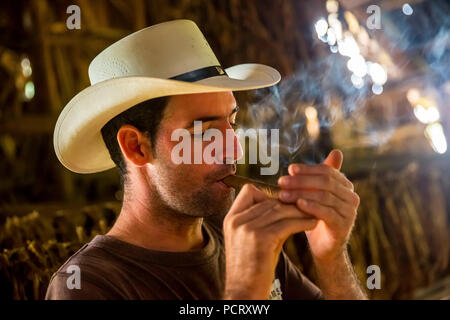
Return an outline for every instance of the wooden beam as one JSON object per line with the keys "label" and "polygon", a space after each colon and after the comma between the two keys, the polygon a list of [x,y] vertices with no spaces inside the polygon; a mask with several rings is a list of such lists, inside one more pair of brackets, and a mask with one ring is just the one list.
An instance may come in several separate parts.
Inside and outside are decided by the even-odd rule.
{"label": "wooden beam", "polygon": [[139,30],[143,28],[147,27],[146,14],[146,5],[144,0],[137,0],[134,2],[135,12],[135,30]]}
{"label": "wooden beam", "polygon": [[50,44],[46,36],[49,30],[47,18],[49,8],[46,0],[40,1],[33,1],[32,4],[34,7],[36,14],[38,29],[38,36],[40,41],[42,45],[42,49],[43,64],[45,68],[46,72],[46,79],[49,99],[51,107],[52,113],[57,114],[61,109],[61,101],[60,97],[58,93],[58,87],[56,81],[57,78],[53,69],[52,59],[50,47]]}

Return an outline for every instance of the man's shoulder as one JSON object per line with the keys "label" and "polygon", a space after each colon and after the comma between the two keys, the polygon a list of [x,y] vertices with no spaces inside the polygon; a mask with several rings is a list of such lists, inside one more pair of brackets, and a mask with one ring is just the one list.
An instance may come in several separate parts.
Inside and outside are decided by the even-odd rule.
{"label": "man's shoulder", "polygon": [[113,283],[112,278],[118,273],[120,266],[114,257],[106,251],[95,245],[92,241],[85,244],[62,264],[58,270],[52,276],[46,294],[46,299],[108,299],[115,298],[110,294],[117,291]]}
{"label": "man's shoulder", "polygon": [[95,244],[93,239],[91,242],[85,244],[77,251],[64,262],[56,272],[57,273],[65,273],[70,272],[70,270],[74,268],[71,266],[82,266],[86,268],[86,270],[91,269],[97,270],[101,270],[105,271],[104,266],[107,265],[111,265],[110,262],[115,258],[103,249]]}
{"label": "man's shoulder", "polygon": [[85,255],[83,254],[87,251],[89,244],[90,243],[86,243],[77,251],[65,261],[55,273],[63,273],[67,272],[67,267],[68,269],[71,265],[75,265],[78,264],[83,260],[85,260]]}

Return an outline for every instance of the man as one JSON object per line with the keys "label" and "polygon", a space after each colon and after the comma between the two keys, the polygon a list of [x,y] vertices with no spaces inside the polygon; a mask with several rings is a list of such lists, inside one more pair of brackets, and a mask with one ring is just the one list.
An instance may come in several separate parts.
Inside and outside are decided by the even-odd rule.
{"label": "man", "polygon": [[[234,161],[243,155],[235,135],[232,147],[226,143],[216,156],[225,161],[211,164],[174,163],[171,153],[179,142],[173,139],[173,131],[186,129],[192,142],[200,138],[202,152],[210,143],[202,140],[203,133],[213,128],[224,134],[234,126],[238,109],[232,91],[253,89],[275,85],[280,79],[279,72],[267,66],[252,64],[239,65],[223,70],[200,31],[192,21],[178,20],[153,26],[135,33],[112,45],[95,58],[88,69],[93,85],[73,98],[60,115],[55,129],[54,144],[59,160],[72,171],[82,173],[98,172],[117,166],[123,183],[124,195],[122,210],[112,229],[105,235],[96,237],[77,252],[52,276],[46,299],[269,299],[365,298],[347,257],[346,244],[354,222],[359,201],[351,183],[339,172],[343,154],[334,150],[322,165],[310,166],[294,164],[289,167],[290,176],[281,177],[279,184],[282,189],[279,200],[268,199],[263,193],[251,185],[245,185],[234,201],[234,190],[220,180],[235,172]],[[291,234],[306,231],[316,268],[320,289],[300,273],[282,250],[282,245]],[[195,121],[202,121],[200,135],[194,128]],[[194,158],[195,150],[185,151],[188,158]]]}

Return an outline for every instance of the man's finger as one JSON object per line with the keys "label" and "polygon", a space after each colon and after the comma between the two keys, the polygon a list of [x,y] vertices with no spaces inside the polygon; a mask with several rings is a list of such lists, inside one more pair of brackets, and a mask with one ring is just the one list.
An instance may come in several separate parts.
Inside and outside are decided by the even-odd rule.
{"label": "man's finger", "polygon": [[255,204],[264,201],[269,198],[261,191],[254,186],[250,184],[245,184],[240,191],[232,205],[227,215],[232,215],[236,213],[241,212]]}
{"label": "man's finger", "polygon": [[304,212],[300,211],[296,205],[291,205],[283,204],[279,202],[279,204],[269,210],[260,215],[249,223],[249,227],[253,229],[265,227],[269,225],[277,222],[284,219],[297,218],[306,218],[310,219],[311,217],[310,215]]}
{"label": "man's finger", "polygon": [[272,224],[268,226],[263,229],[265,233],[273,235],[277,235],[279,241],[282,245],[289,236],[297,233],[305,231],[314,229],[318,223],[317,219],[290,218],[291,219],[284,219]]}
{"label": "man's finger", "polygon": [[345,221],[345,217],[333,208],[322,205],[314,201],[306,200],[302,199],[297,200],[297,205],[299,209],[317,218],[322,220],[326,223],[330,225],[339,226]]}
{"label": "man's finger", "polygon": [[260,216],[265,214],[267,212],[272,212],[274,207],[280,204],[279,200],[269,199],[255,204],[242,212],[238,214],[234,214],[231,218],[233,220],[232,223],[235,226],[237,226],[248,223],[254,220]]}
{"label": "man's finger", "polygon": [[324,164],[328,165],[338,170],[340,170],[342,166],[343,160],[343,154],[340,150],[336,149],[332,150],[324,161]]}
{"label": "man's finger", "polygon": [[329,175],[331,176],[352,190],[355,189],[353,185],[345,176],[345,175],[336,169],[328,165],[324,164],[319,164],[311,165],[295,163],[296,164],[292,164],[288,167],[288,171],[291,176],[314,175]]}
{"label": "man's finger", "polygon": [[296,203],[298,199],[302,199],[307,200],[314,201],[326,206],[331,207],[340,212],[348,212],[353,210],[353,207],[349,204],[345,202],[331,193],[327,191],[321,191],[291,190],[282,190],[279,195],[281,201],[288,203]]}

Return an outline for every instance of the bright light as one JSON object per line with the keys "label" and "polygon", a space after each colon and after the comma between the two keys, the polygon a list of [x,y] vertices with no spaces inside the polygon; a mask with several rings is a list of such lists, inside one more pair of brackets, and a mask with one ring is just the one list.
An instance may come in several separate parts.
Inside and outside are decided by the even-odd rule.
{"label": "bright light", "polygon": [[380,95],[383,91],[383,86],[375,83],[372,86],[372,92],[377,95]]}
{"label": "bright light", "polygon": [[434,151],[440,154],[446,153],[447,149],[447,144],[442,125],[439,123],[434,123],[428,125],[425,130],[425,135],[428,139]]}
{"label": "bright light", "polygon": [[30,77],[32,74],[32,70],[30,60],[28,58],[24,58],[23,60],[22,58],[21,65],[22,69],[22,73],[24,76],[25,77]]}
{"label": "bright light", "polygon": [[357,76],[361,78],[364,77],[367,73],[367,67],[365,59],[360,55],[357,55],[350,58],[347,63],[347,68],[351,71]]}
{"label": "bright light", "polygon": [[371,77],[373,82],[376,84],[383,85],[387,80],[387,74],[385,70],[380,64],[376,63],[370,63],[369,66],[369,73]]}
{"label": "bright light", "polygon": [[25,86],[25,97],[27,100],[31,100],[33,98],[35,94],[35,90],[34,83],[32,81],[28,81]]}
{"label": "bright light", "polygon": [[327,41],[330,46],[331,46],[335,45],[337,40],[336,37],[334,30],[335,29],[329,28],[327,32]]}
{"label": "bright light", "polygon": [[357,34],[359,31],[360,27],[358,21],[354,15],[349,11],[346,11],[344,15],[345,19],[346,20],[349,27],[349,29],[353,34]]}
{"label": "bright light", "polygon": [[317,118],[317,111],[313,106],[309,106],[305,108],[305,116],[306,116],[308,120],[312,120]]}
{"label": "bright light", "polygon": [[408,3],[404,3],[402,7],[402,11],[405,15],[409,15],[408,16],[413,14],[413,9]]}
{"label": "bright light", "polygon": [[315,29],[319,37],[323,37],[327,32],[328,28],[328,24],[327,22],[324,18],[320,18],[315,24]]}
{"label": "bright light", "polygon": [[327,0],[326,4],[326,8],[329,13],[337,13],[339,8],[339,4],[338,1],[334,0]]}
{"label": "bright light", "polygon": [[312,140],[316,140],[318,137],[320,133],[320,125],[317,116],[318,114],[316,109],[312,106],[308,106],[305,110],[305,115],[307,119],[307,123],[306,125],[307,131]]}
{"label": "bright light", "polygon": [[31,64],[30,65],[30,60],[27,58],[23,58],[25,59],[22,59],[21,63],[21,67],[25,69],[26,68],[30,66]]}
{"label": "bright light", "polygon": [[360,54],[360,51],[358,46],[352,34],[348,32],[346,32],[343,40],[338,41],[338,49],[340,54],[344,56],[352,57]]}
{"label": "bright light", "polygon": [[439,111],[436,107],[432,107],[426,108],[419,104],[413,110],[414,114],[420,122],[427,124],[435,122],[439,120],[440,119],[440,115]]}
{"label": "bright light", "polygon": [[358,43],[365,47],[368,47],[370,44],[370,40],[369,36],[367,32],[364,28],[360,28],[358,33],[357,35]]}
{"label": "bright light", "polygon": [[333,14],[329,14],[328,19],[328,23],[330,28],[332,28],[336,36],[337,40],[342,40],[342,25],[338,18],[338,15],[335,13],[331,13]]}
{"label": "bright light", "polygon": [[416,105],[420,98],[420,94],[419,90],[415,88],[412,88],[408,90],[406,96],[411,105]]}
{"label": "bright light", "polygon": [[351,80],[355,88],[360,89],[364,86],[364,80],[360,77],[352,73]]}

